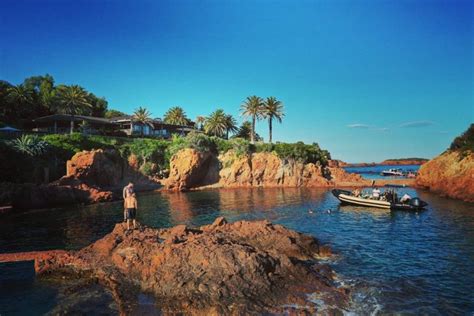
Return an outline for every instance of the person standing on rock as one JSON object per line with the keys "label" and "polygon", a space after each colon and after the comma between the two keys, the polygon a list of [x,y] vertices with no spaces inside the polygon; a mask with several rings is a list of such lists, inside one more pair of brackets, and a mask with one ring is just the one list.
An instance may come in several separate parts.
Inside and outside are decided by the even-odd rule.
{"label": "person standing on rock", "polygon": [[[134,193],[134,186],[132,182],[129,182],[123,189],[123,199],[125,200],[127,197],[128,196]],[[124,222],[127,221],[127,211],[125,207],[124,210]]]}
{"label": "person standing on rock", "polygon": [[136,226],[136,214],[138,206],[137,203],[136,194],[134,193],[130,193],[124,200],[124,207],[126,211],[127,230],[131,229],[130,228],[130,221],[133,221],[133,227],[135,230]]}

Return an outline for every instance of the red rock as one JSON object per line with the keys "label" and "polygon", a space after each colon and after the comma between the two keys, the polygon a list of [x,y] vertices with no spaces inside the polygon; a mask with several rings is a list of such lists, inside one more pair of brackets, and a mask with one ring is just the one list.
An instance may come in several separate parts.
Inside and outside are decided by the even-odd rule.
{"label": "red rock", "polygon": [[192,149],[180,150],[171,160],[170,167],[170,176],[166,181],[166,188],[174,190],[186,190],[210,185],[216,187],[236,188],[247,187],[330,187],[341,184],[346,186],[357,185],[366,185],[371,184],[359,175],[346,173],[342,168],[327,168],[311,163],[305,164],[292,160],[283,160],[272,153],[256,153],[238,157],[232,150],[216,158],[210,153],[202,154]]}
{"label": "red rock", "polygon": [[124,224],[117,224],[112,232],[93,244],[76,252],[54,253],[38,256],[35,266],[39,275],[74,274],[83,278],[97,279],[99,283],[111,290],[122,313],[128,313],[127,306],[133,305],[137,291],[154,294],[159,310],[165,313],[209,314],[284,313],[290,311],[285,306],[296,302],[317,309],[316,305],[309,300],[307,294],[317,292],[329,300],[328,304],[344,307],[347,303],[347,293],[339,290],[333,285],[334,272],[327,265],[316,262],[322,249],[313,237],[298,233],[267,221],[226,223],[225,219],[219,217],[213,224],[194,229],[188,228],[183,225],[168,229],[153,229],[145,227],[127,233]]}
{"label": "red rock", "polygon": [[420,167],[416,180],[416,187],[423,188],[453,198],[459,199],[470,202],[474,202],[474,153],[470,152],[463,154],[452,151],[448,151],[431,160]]}
{"label": "red rock", "polygon": [[187,148],[180,151],[171,158],[170,163],[170,173],[168,178],[165,182],[166,188],[172,190],[185,190],[193,187],[204,180],[208,172],[208,168],[211,157],[211,153],[201,153],[194,149]]}

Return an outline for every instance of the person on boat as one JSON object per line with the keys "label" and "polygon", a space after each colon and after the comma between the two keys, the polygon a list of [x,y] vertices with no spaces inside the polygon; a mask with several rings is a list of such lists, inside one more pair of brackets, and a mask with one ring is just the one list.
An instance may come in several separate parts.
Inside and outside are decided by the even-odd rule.
{"label": "person on boat", "polygon": [[[132,182],[129,182],[123,189],[123,198],[124,200],[130,195],[134,194],[134,186]],[[127,211],[125,207],[124,209],[124,221],[128,220],[127,219]]]}
{"label": "person on boat", "polygon": [[126,211],[127,230],[131,229],[130,228],[130,222],[133,221],[133,227],[135,230],[136,226],[136,215],[138,206],[135,192],[130,194],[124,199],[124,207]]}
{"label": "person on boat", "polygon": [[406,203],[410,201],[412,199],[410,195],[406,193],[405,193],[400,200],[401,203]]}
{"label": "person on boat", "polygon": [[377,201],[380,197],[381,192],[379,188],[378,190],[378,187],[374,187],[374,189],[372,191],[372,197],[373,199],[377,199]]}
{"label": "person on boat", "polygon": [[353,196],[358,197],[362,196],[361,195],[361,191],[357,188],[352,192]]}

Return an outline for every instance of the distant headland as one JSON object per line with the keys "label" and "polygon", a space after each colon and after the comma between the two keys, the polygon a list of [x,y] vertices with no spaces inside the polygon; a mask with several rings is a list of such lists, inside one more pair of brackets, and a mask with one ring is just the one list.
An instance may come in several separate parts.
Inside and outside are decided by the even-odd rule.
{"label": "distant headland", "polygon": [[381,162],[359,163],[350,163],[342,162],[342,160],[339,164],[344,167],[363,167],[367,166],[384,165],[421,165],[429,161],[429,159],[423,158],[398,158],[394,159],[387,159]]}

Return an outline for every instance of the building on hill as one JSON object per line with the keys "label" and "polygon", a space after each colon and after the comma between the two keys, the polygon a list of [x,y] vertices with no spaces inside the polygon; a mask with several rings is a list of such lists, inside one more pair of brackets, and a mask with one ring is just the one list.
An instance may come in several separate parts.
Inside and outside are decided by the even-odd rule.
{"label": "building on hill", "polygon": [[43,133],[62,134],[69,133],[71,128],[71,121],[75,131],[80,131],[89,134],[107,134],[108,132],[112,132],[117,128],[116,124],[107,119],[98,117],[78,115],[57,114],[36,118],[31,123],[32,131]]}
{"label": "building on hill", "polygon": [[30,126],[32,131],[41,133],[62,134],[70,133],[71,125],[73,121],[74,130],[87,134],[113,135],[134,136],[147,136],[163,138],[169,138],[173,134],[185,135],[192,131],[196,131],[194,127],[169,124],[165,123],[160,119],[152,119],[146,124],[134,120],[132,116],[121,116],[108,119],[104,118],[79,115],[56,114],[37,118],[32,121]]}
{"label": "building on hill", "polygon": [[133,119],[133,116],[126,115],[126,116],[115,117],[110,119],[111,122],[118,125],[118,129],[124,133],[129,136],[138,135],[153,136],[165,138],[169,138],[173,134],[178,134],[185,135],[190,132],[195,130],[193,127],[187,126],[168,124],[164,122],[159,118],[151,119],[148,123],[144,124]]}

